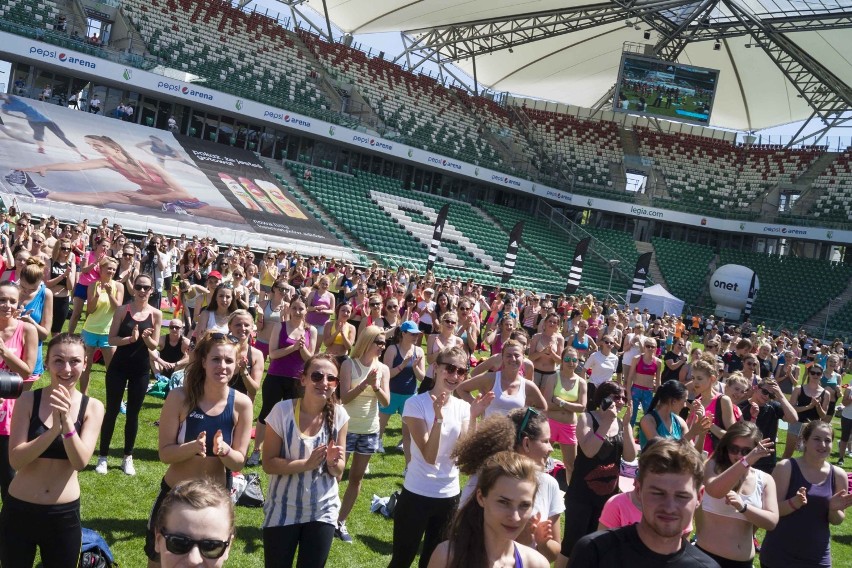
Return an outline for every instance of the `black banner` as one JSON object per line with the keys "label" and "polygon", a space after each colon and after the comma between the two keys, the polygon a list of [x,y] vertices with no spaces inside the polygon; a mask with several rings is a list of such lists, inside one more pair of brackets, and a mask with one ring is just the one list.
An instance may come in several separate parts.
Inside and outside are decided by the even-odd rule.
{"label": "black banner", "polygon": [[638,259],[628,300],[628,304],[632,304],[636,303],[640,300],[644,290],[652,256],[652,252],[642,254]]}
{"label": "black banner", "polygon": [[503,272],[501,282],[505,284],[509,281],[514,271],[521,235],[523,231],[524,222],[520,220],[511,231],[503,268]]}
{"label": "black banner", "polygon": [[287,190],[282,188],[277,181],[265,168],[262,162],[250,151],[225,146],[190,137],[178,136],[177,139],[189,156],[240,215],[258,232],[286,237],[333,244],[340,244],[320,223],[302,209],[300,205]]}
{"label": "black banner", "polygon": [[584,262],[588,247],[592,237],[588,237],[578,242],[576,246],[568,279],[565,291],[566,295],[574,294],[578,289],[581,282]]}
{"label": "black banner", "polygon": [[756,272],[753,271],[748,294],[744,311],[744,315],[747,317],[751,315],[751,313],[756,296],[757,291],[756,287],[757,281],[757,277]]}
{"label": "black banner", "polygon": [[430,245],[426,268],[427,271],[432,269],[437,256],[438,250],[442,239],[442,235],[449,209],[449,204],[445,204],[440,210],[435,223],[432,239]]}

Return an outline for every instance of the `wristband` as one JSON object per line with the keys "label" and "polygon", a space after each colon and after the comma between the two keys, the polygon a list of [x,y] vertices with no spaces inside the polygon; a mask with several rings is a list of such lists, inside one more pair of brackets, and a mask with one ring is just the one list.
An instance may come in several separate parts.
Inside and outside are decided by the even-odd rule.
{"label": "wristband", "polygon": [[72,429],[71,431],[62,435],[63,439],[68,439],[72,437],[77,433],[76,429]]}
{"label": "wristband", "polygon": [[601,440],[602,442],[606,442],[606,439],[598,433],[597,432],[593,432],[594,436]]}
{"label": "wristband", "polygon": [[739,461],[739,463],[740,463],[747,468],[751,467],[747,460],[746,457],[742,457]]}
{"label": "wristband", "polygon": [[788,505],[795,511],[800,510],[798,509],[802,507],[797,508],[794,504],[793,499],[792,497],[787,500]]}
{"label": "wristband", "polygon": [[219,453],[219,457],[224,457],[228,456],[231,451],[232,447],[228,446],[226,451],[220,454]]}

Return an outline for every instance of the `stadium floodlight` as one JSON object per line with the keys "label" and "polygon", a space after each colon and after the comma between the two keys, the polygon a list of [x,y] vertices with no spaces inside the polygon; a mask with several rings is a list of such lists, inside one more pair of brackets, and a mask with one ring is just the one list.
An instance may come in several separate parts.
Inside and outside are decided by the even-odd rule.
{"label": "stadium floodlight", "polygon": [[720,40],[716,40],[713,46],[713,50],[716,51],[720,51],[721,49],[721,43],[718,41]]}
{"label": "stadium floodlight", "polygon": [[643,38],[646,40],[650,40],[651,36],[651,34],[650,30],[646,30],[643,34]]}

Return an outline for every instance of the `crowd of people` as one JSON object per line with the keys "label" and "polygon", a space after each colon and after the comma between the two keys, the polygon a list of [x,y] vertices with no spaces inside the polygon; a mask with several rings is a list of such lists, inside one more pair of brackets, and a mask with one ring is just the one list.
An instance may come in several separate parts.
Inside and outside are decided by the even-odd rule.
{"label": "crowd of people", "polygon": [[[255,251],[193,236],[127,235],[118,224],[61,223],[53,217],[39,219],[11,208],[0,225],[0,376],[4,397],[0,403],[0,568],[31,567],[38,549],[45,568],[77,566],[81,534],[79,471],[87,468],[99,443],[94,472],[108,474],[112,439],[119,413],[125,413],[121,472],[136,476],[133,458],[143,400],[154,376],[171,377],[159,421],[158,456],[166,468],[147,526],[144,549],[150,566],[222,566],[235,539],[231,473],[261,465],[266,489],[262,535],[265,566],[325,566],[335,538],[346,544],[370,536],[346,524],[354,508],[367,506],[361,489],[373,454],[384,453],[386,428],[393,415],[401,415],[402,489],[395,501],[390,567],[423,567],[526,566],[598,566],[747,567],[759,556],[762,568],[831,566],[830,526],[842,523],[852,500],[843,466],[852,427],[852,396],[841,378],[849,363],[842,342],[820,343],[805,335],[706,318],[647,313],[588,296],[552,296],[418,273],[284,251]],[[97,357],[106,369],[104,401],[90,396],[90,374]],[[781,429],[787,431],[783,455],[776,454],[775,443]],[[842,436],[835,446],[832,418],[840,416]]]}

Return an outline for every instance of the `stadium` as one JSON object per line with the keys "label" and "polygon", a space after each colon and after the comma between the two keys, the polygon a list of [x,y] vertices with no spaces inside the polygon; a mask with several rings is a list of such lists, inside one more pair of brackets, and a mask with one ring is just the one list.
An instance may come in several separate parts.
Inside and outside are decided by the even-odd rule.
{"label": "stadium", "polygon": [[[4,206],[72,225],[107,218],[133,235],[200,236],[260,254],[286,250],[363,267],[403,268],[449,280],[543,295],[593,295],[633,310],[656,302],[655,316],[718,316],[735,325],[746,317],[763,333],[816,338],[849,348],[852,335],[852,140],[838,135],[852,115],[852,67],[845,57],[852,23],[849,0],[796,0],[535,2],[349,2],[341,0],[279,0],[280,13],[241,0],[7,0],[0,7],[0,195]],[[142,404],[138,478],[82,474],[85,523],[105,535],[124,565],[143,565],[142,534],[165,468],[157,452],[161,403]],[[391,556],[392,524],[360,502],[350,517],[359,537],[351,550],[334,544],[329,565],[368,566]],[[263,565],[262,513],[239,508],[232,565]],[[392,450],[372,462],[361,495],[387,496],[408,462]],[[386,32],[400,33],[403,48],[392,54],[355,40]],[[848,526],[833,533],[832,548],[839,565],[850,558]],[[793,124],[802,125],[793,135],[763,137],[760,132]],[[102,371],[92,374],[93,393],[103,399]],[[387,436],[403,435],[402,423],[394,416]]]}

